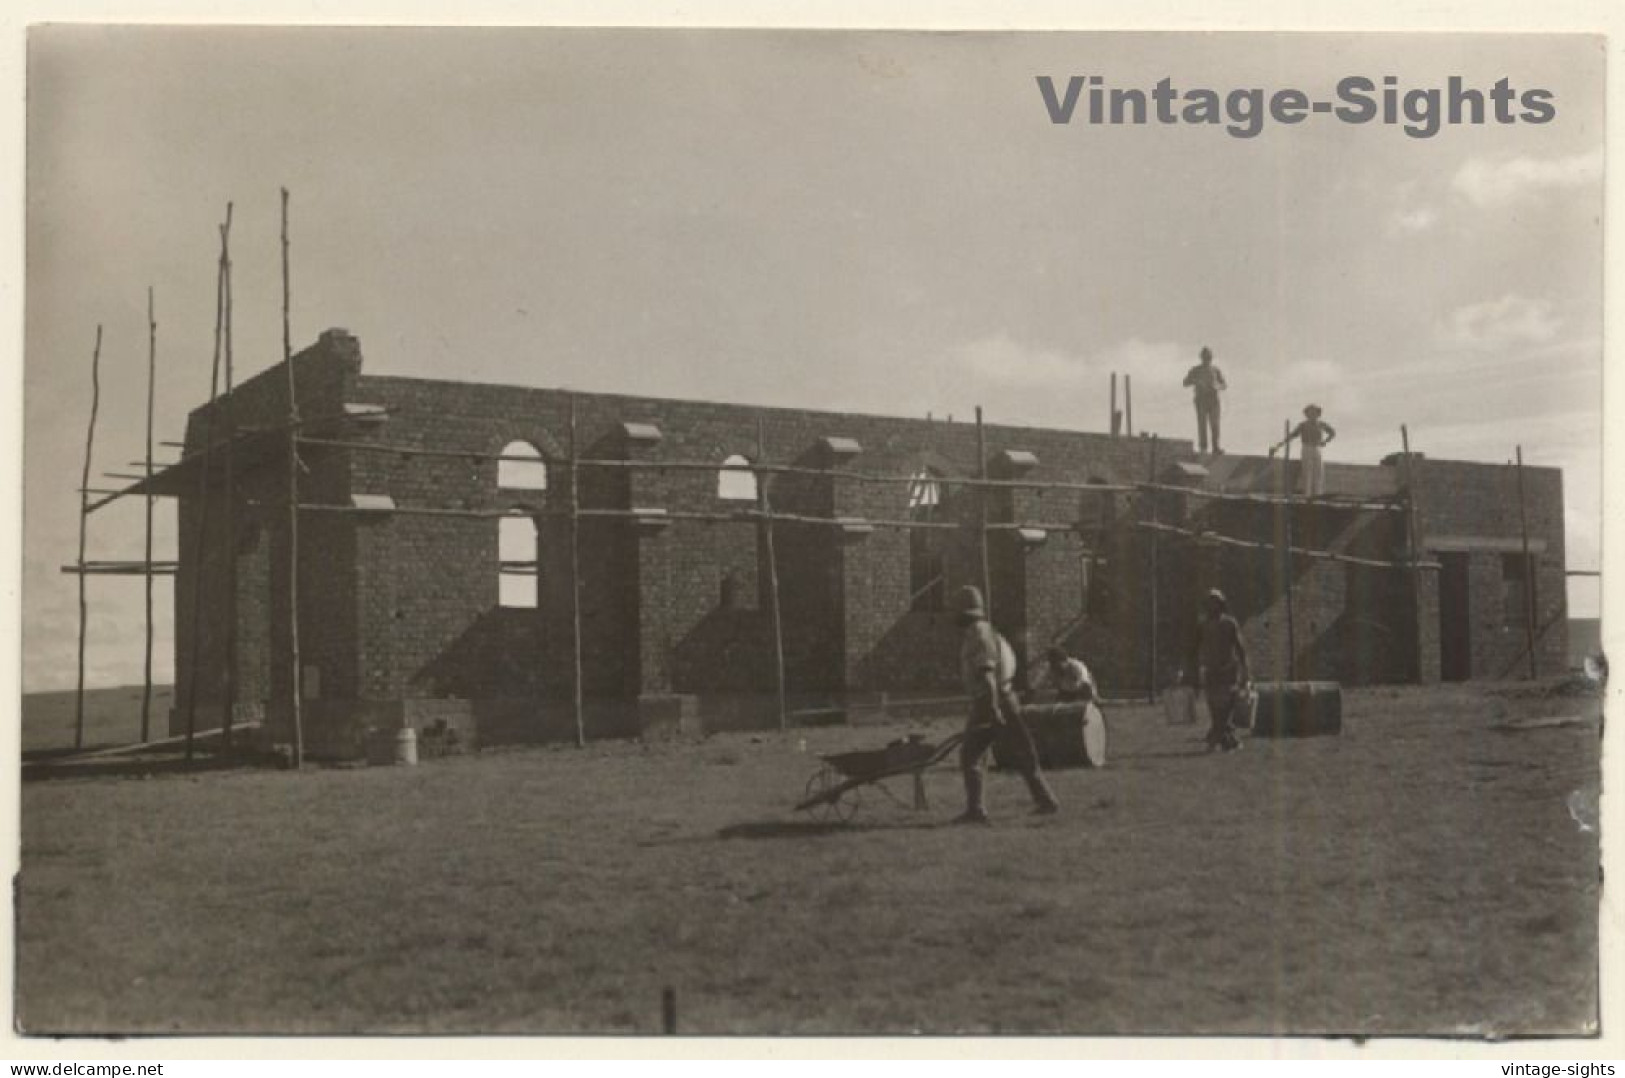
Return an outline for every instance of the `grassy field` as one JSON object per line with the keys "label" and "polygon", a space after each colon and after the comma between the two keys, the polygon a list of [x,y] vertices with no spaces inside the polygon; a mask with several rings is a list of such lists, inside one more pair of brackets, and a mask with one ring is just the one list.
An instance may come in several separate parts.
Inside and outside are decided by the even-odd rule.
{"label": "grassy field", "polygon": [[179,774],[165,761],[109,766],[99,775],[51,766],[31,768],[23,786],[18,985],[20,1023],[28,1032],[658,1032],[663,988],[675,990],[682,1033],[1058,1032],[1073,1033],[1526,1033],[1588,1031],[1596,1018],[1598,699],[1554,685],[1350,691],[1343,737],[1251,742],[1239,755],[1205,756],[1196,729],[1169,726],[1148,706],[1113,709],[1111,766],[1052,776],[1065,808],[1058,818],[1029,817],[1019,779],[998,774],[990,782],[993,828],[949,827],[962,802],[953,770],[933,772],[927,813],[871,796],[847,826],[813,825],[790,811],[820,753],[879,746],[912,727],[833,728],[666,744],[521,749],[437,760],[416,768],[319,769],[297,774],[237,766]]}

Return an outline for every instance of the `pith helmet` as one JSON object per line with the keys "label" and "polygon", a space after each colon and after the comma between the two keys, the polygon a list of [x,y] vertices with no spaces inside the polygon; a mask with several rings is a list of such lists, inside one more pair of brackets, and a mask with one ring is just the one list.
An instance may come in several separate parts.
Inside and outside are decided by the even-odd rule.
{"label": "pith helmet", "polygon": [[956,613],[966,615],[985,616],[985,608],[982,594],[977,587],[970,585],[965,585],[956,592],[953,607]]}
{"label": "pith helmet", "polygon": [[1317,404],[1309,404],[1304,409],[1304,414],[1310,418],[1317,418],[1322,414],[1322,410]]}

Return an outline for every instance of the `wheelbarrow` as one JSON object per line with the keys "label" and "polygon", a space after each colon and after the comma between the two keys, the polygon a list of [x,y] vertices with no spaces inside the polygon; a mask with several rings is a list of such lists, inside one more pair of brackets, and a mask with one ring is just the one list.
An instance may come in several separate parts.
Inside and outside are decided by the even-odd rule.
{"label": "wheelbarrow", "polygon": [[889,779],[911,777],[913,781],[913,809],[922,810],[929,808],[923,780],[924,773],[946,759],[963,741],[964,733],[957,733],[934,745],[919,734],[894,741],[881,749],[857,751],[821,756],[822,766],[808,779],[802,800],[795,810],[808,813],[817,819],[844,822],[850,819],[860,806],[865,789],[872,787],[896,803],[902,803],[883,783]]}

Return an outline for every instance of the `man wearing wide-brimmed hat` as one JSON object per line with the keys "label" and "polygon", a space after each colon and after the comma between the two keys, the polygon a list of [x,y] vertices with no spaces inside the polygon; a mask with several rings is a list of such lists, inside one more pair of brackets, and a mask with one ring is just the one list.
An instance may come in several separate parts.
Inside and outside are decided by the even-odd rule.
{"label": "man wearing wide-brimmed hat", "polygon": [[1035,743],[1021,715],[1019,702],[1012,688],[1017,663],[1012,648],[988,621],[982,594],[975,586],[965,586],[956,594],[954,608],[963,631],[960,657],[963,680],[972,702],[959,758],[966,790],[967,808],[957,822],[988,823],[984,797],[984,757],[997,739],[1005,738],[1032,796],[1037,814],[1052,814],[1058,811],[1058,802],[1041,773]]}
{"label": "man wearing wide-brimmed hat", "polygon": [[1308,404],[1303,411],[1305,419],[1292,429],[1284,439],[1271,449],[1271,453],[1286,446],[1293,438],[1299,438],[1302,447],[1301,466],[1301,492],[1306,498],[1320,497],[1325,491],[1325,472],[1322,450],[1337,435],[1332,426],[1321,419],[1322,411],[1317,404]]}

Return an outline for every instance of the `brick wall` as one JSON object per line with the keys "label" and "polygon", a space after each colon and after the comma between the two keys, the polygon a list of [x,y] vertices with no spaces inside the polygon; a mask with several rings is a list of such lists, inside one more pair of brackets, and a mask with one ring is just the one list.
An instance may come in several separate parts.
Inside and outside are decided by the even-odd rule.
{"label": "brick wall", "polygon": [[[1512,577],[1522,559],[1517,468],[1510,466],[1424,459],[1413,458],[1419,532],[1423,549],[1431,553],[1460,552],[1468,559],[1471,678],[1494,679],[1525,676],[1529,666],[1522,579]],[[1523,470],[1524,508],[1530,538],[1539,550],[1533,554],[1535,597],[1536,657],[1541,673],[1558,672],[1567,665],[1567,608],[1564,512],[1561,470],[1526,466]]]}
{"label": "brick wall", "polygon": [[[567,732],[573,683],[568,454],[572,397],[559,391],[363,375],[354,338],[332,332],[295,360],[307,435],[388,444],[388,452],[307,446],[302,501],[349,508],[353,496],[389,496],[400,513],[303,513],[301,520],[301,645],[323,713],[353,723],[412,722],[415,715],[451,716],[507,737]],[[582,681],[596,730],[635,728],[638,713],[686,717],[709,708],[731,726],[772,721],[775,677],[763,525],[682,519],[682,512],[725,513],[754,505],[720,498],[717,471],[620,468],[580,469],[580,506],[590,510],[668,509],[664,519],[582,518],[579,533]],[[1055,524],[1042,534],[990,533],[987,554],[995,622],[1028,662],[1056,642],[1085,657],[1108,695],[1127,696],[1171,681],[1184,660],[1197,598],[1211,585],[1225,588],[1250,640],[1260,677],[1287,672],[1284,569],[1271,550],[1239,550],[1151,534],[1137,525],[1151,518],[1272,544],[1288,518],[1269,506],[1216,502],[1198,497],[1000,488],[985,497],[989,521]],[[867,482],[841,472],[935,476],[942,494],[933,521],[977,524],[983,495],[954,481],[982,471],[975,425],[582,393],[574,396],[575,443],[588,459],[715,462],[737,455],[794,464],[823,472],[767,479],[774,513],[886,521],[911,517],[908,484]],[[914,609],[910,531],[884,527],[850,532],[783,519],[774,524],[788,690],[794,706],[838,705],[852,695],[957,693],[957,632],[949,610]],[[1297,676],[1398,682],[1437,673],[1438,584],[1425,574],[1295,559],[1290,566]],[[273,446],[238,470],[240,505],[237,579],[240,701],[265,701],[278,720],[287,702],[286,513],[280,510],[283,459]],[[985,464],[994,476],[1116,485],[1187,474],[1169,468],[1195,459],[1189,442],[988,425]],[[1428,461],[1417,470],[1426,534],[1511,537],[1505,469]],[[1295,545],[1390,560],[1405,550],[1402,514],[1302,505],[1290,516]],[[1531,529],[1548,543],[1537,570],[1543,654],[1563,651],[1561,476],[1531,468]],[[1473,668],[1494,677],[1519,655],[1500,555],[1474,558]],[[538,550],[535,610],[499,605],[498,519],[412,514],[412,508],[534,513]],[[193,630],[186,612],[197,577],[196,498],[182,497],[178,675],[184,687]],[[942,558],[944,596],[983,577],[976,530],[927,532]],[[275,427],[286,410],[278,368],[237,389],[238,423]],[[547,462],[547,490],[500,490],[495,456],[516,441],[534,446]],[[200,652],[202,697],[217,696],[226,605],[206,601]],[[1375,498],[1395,490],[1394,469],[1339,467],[1335,483]],[[231,574],[212,518],[203,571],[207,596],[223,594]],[[1265,461],[1221,457],[1212,483],[1270,483]],[[381,407],[388,419],[366,423],[344,419],[346,404]],[[826,439],[853,439],[862,449],[854,458],[832,452]],[[203,409],[189,425],[188,446],[202,445]],[[657,440],[629,431],[628,423],[657,427]],[[1016,450],[1036,456],[1036,465],[1010,463]]]}
{"label": "brick wall", "polygon": [[[286,456],[282,451],[287,412],[287,369],[278,365],[237,386],[229,401],[194,409],[188,420],[183,458],[196,459],[209,440],[223,446],[232,427],[242,436],[231,460],[233,555],[227,547],[226,453],[217,453],[182,486],[177,502],[180,566],[175,587],[177,705],[171,717],[171,733],[185,732],[196,654],[197,730],[220,725],[229,681],[226,669],[228,626],[236,614],[236,713],[241,717],[267,716],[274,724],[283,721],[290,689]],[[300,545],[302,664],[317,670],[322,693],[354,696],[357,625],[353,607],[354,552],[349,524],[338,518],[322,519],[306,513],[301,521]],[[340,331],[331,331],[294,358],[296,390],[308,432],[331,432],[362,362],[357,341]],[[347,503],[350,466],[346,454],[308,453],[300,481],[302,502]],[[208,520],[200,533],[199,523],[206,502]],[[207,556],[198,559],[200,536]]]}

